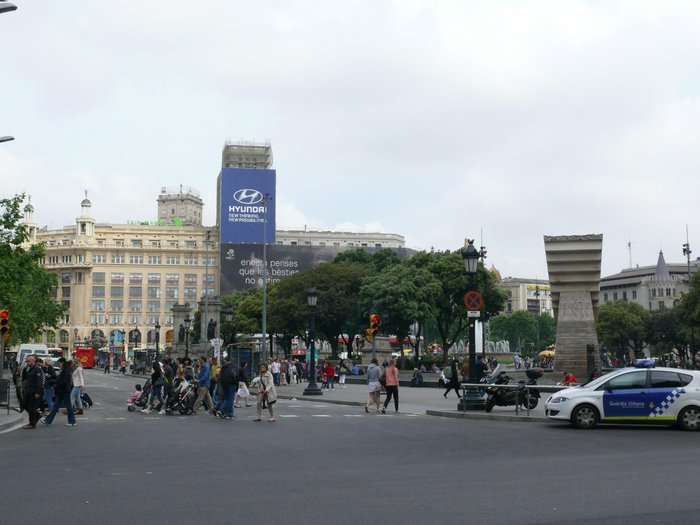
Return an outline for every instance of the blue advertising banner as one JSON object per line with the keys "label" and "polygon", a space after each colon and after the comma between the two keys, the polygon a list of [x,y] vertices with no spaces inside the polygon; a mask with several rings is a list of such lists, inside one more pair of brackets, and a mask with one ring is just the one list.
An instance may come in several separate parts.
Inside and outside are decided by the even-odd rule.
{"label": "blue advertising banner", "polygon": [[[221,200],[220,219],[221,243],[236,243],[263,244],[264,240],[269,244],[275,244],[275,210],[276,170],[263,169],[225,168],[221,170],[220,181],[220,194]],[[263,225],[266,220],[267,227],[265,240],[263,233]]]}

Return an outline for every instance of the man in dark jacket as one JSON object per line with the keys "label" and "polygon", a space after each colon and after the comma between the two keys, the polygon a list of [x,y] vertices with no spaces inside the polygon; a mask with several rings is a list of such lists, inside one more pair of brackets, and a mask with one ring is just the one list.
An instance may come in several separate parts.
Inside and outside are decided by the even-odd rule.
{"label": "man in dark jacket", "polygon": [[72,362],[62,358],[58,360],[61,365],[61,370],[56,380],[55,388],[56,400],[53,408],[48,416],[41,421],[46,425],[50,425],[58,411],[63,406],[67,407],[68,415],[68,421],[67,426],[76,426],[76,422],[75,415],[72,404],[70,400],[70,394],[73,386],[72,379]]}
{"label": "man in dark jacket", "polygon": [[220,414],[227,419],[234,419],[234,405],[233,401],[235,392],[238,386],[238,374],[236,370],[236,367],[230,359],[225,361],[225,362],[219,373],[219,380],[222,390],[222,400],[220,404],[220,410],[217,415]]}
{"label": "man in dark jacket", "polygon": [[27,365],[26,376],[22,384],[24,407],[29,416],[29,423],[22,428],[25,429],[32,429],[36,428],[36,424],[39,419],[38,410],[43,393],[44,375],[42,370],[38,365],[36,361],[36,356],[33,354],[27,357]]}

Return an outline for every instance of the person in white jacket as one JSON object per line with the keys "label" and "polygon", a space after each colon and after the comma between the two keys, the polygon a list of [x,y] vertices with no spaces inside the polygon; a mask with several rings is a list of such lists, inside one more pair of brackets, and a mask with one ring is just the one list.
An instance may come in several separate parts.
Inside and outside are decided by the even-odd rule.
{"label": "person in white jacket", "polygon": [[83,415],[83,407],[81,399],[85,384],[84,380],[82,363],[78,357],[73,360],[73,367],[74,367],[72,375],[73,387],[70,396],[71,403],[77,415]]}

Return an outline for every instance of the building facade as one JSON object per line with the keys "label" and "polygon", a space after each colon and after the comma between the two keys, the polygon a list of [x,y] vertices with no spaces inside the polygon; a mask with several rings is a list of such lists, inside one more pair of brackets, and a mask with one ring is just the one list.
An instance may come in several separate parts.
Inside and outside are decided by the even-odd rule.
{"label": "building facade", "polygon": [[507,297],[504,309],[501,313],[506,314],[510,314],[516,311],[528,311],[534,314],[538,314],[545,313],[553,317],[550,283],[545,280],[507,277],[499,280],[498,287],[507,292]]}
{"label": "building facade", "polygon": [[[674,307],[682,295],[689,290],[688,269],[688,264],[667,264],[661,250],[656,265],[626,269],[617,274],[601,278],[601,294],[603,303],[620,301],[635,302],[650,311],[656,311]],[[690,270],[691,274],[697,271],[699,260],[690,261]]]}

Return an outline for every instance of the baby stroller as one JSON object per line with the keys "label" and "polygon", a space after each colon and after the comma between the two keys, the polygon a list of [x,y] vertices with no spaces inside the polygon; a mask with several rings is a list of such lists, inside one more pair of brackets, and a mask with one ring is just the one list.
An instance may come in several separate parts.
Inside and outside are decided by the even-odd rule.
{"label": "baby stroller", "polygon": [[141,395],[134,401],[133,405],[140,408],[145,408],[147,404],[151,389],[151,381],[152,380],[148,379],[142,388]]}
{"label": "baby stroller", "polygon": [[93,406],[93,402],[91,398],[87,393],[83,392],[81,396],[81,402],[83,406],[83,408],[90,408]]}
{"label": "baby stroller", "polygon": [[196,383],[192,382],[188,383],[180,383],[173,391],[169,397],[165,411],[166,415],[171,415],[176,412],[185,415],[189,415],[193,413],[193,406],[196,399]]}

